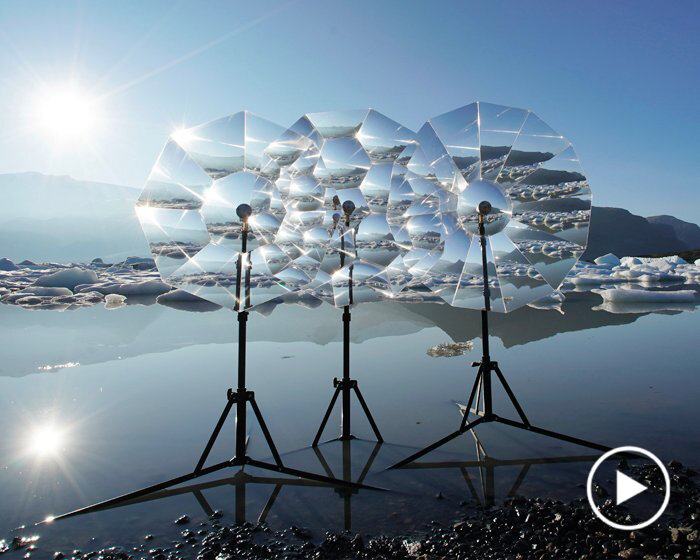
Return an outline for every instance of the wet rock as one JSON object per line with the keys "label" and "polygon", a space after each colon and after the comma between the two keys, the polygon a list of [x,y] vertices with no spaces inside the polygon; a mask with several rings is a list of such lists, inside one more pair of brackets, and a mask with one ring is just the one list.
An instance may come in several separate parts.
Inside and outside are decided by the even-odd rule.
{"label": "wet rock", "polygon": [[643,558],[643,554],[639,549],[635,548],[629,548],[622,551],[618,554],[619,557],[625,559],[630,560]]}
{"label": "wet rock", "polygon": [[187,524],[190,522],[190,518],[186,515],[182,515],[174,521],[175,524],[180,525]]}

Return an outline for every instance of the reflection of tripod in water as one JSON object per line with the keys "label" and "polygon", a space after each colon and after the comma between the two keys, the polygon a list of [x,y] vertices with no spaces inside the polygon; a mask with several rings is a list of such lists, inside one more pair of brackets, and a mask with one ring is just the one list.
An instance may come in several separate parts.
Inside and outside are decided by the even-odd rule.
{"label": "reflection of tripod in water", "polygon": [[273,490],[257,518],[258,523],[265,522],[282,488],[286,486],[317,488],[330,488],[330,484],[299,478],[255,476],[241,470],[232,477],[175,488],[156,491],[127,500],[121,500],[115,503],[100,505],[89,511],[97,511],[106,510],[124,506],[148,502],[191,493],[207,516],[211,517],[215,515],[214,510],[204,495],[204,491],[225,486],[234,486],[234,507],[235,523],[240,524],[246,522],[246,490],[247,484],[261,484],[273,486]]}
{"label": "reflection of tripod in water", "polygon": [[[479,233],[482,262],[484,308],[481,312],[483,353],[481,362],[473,362],[472,367],[479,367],[459,428],[441,439],[388,468],[398,468],[403,467],[483,423],[496,422],[578,445],[607,452],[609,447],[538,427],[531,424],[500,369],[497,362],[491,360],[489,345],[488,314],[491,308],[486,248],[485,216],[491,212],[492,206],[488,201],[483,201],[478,205]],[[492,373],[495,373],[519,417],[520,421],[505,418],[494,413],[492,394]],[[470,422],[469,415],[473,412],[478,418]],[[481,399],[483,408],[478,404]]]}
{"label": "reflection of tripod in water", "polygon": [[[89,506],[55,517],[56,520],[129,502],[142,497],[229,467],[240,467],[239,475],[246,466],[254,467],[324,484],[357,486],[356,484],[288,467],[283,462],[255,399],[254,393],[246,388],[246,327],[251,300],[251,268],[247,246],[249,225],[248,220],[253,210],[248,204],[242,204],[237,207],[236,211],[242,223],[242,243],[237,263],[235,309],[238,313],[239,330],[238,337],[238,381],[236,390],[231,389],[227,390],[227,401],[223,411],[196,466],[192,472],[112,499]],[[205,466],[206,461],[234,405],[235,405],[235,455],[228,460],[209,466]],[[275,462],[271,463],[254,459],[247,454],[247,406],[249,402]],[[241,284],[242,280],[244,293],[241,300]]]}
{"label": "reflection of tripod in water", "polygon": [[[359,492],[359,487],[336,487],[335,491],[339,496],[343,498],[344,506],[344,529],[348,531],[352,529],[352,512],[351,501],[353,496]],[[352,479],[352,457],[351,450],[352,440],[341,440],[342,450],[342,480],[350,482]],[[381,442],[376,442],[359,476],[355,482],[362,485],[371,468],[382,444]],[[333,472],[321,451],[321,447],[315,446],[313,449],[327,476],[336,478]]]}
{"label": "reflection of tripod in water", "polygon": [[[475,502],[487,509],[495,505],[496,493],[495,489],[496,469],[500,467],[521,467],[519,472],[506,497],[514,497],[518,492],[530,469],[534,465],[561,464],[589,462],[593,462],[598,459],[599,455],[590,455],[504,459],[498,459],[489,455],[476,433],[473,429],[471,433],[475,442],[477,460],[469,461],[415,462],[403,468],[413,469],[442,469],[455,468],[459,469]],[[481,499],[467,468],[478,468],[481,490]]]}
{"label": "reflection of tripod in water", "polygon": [[[340,380],[334,378],[333,383],[335,390],[312,444],[313,448],[317,446],[319,442],[339,395],[341,396],[341,434],[337,439],[344,441],[354,439],[351,430],[351,390],[354,392],[368,420],[378,442],[384,441],[369,408],[359,388],[357,380],[350,379],[350,326],[351,316],[350,307],[353,303],[353,265],[350,265],[348,275],[348,286],[347,303],[343,309],[343,376]],[[352,234],[353,230],[347,229],[340,234],[340,264],[341,270],[345,265],[346,252],[345,239],[348,231]],[[350,217],[355,209],[354,203],[347,199],[342,205],[345,218],[345,227],[350,228]],[[334,231],[337,229],[340,215],[336,213],[333,218],[335,224]],[[334,210],[340,202],[336,195],[334,201]],[[356,245],[353,239],[353,250]]]}

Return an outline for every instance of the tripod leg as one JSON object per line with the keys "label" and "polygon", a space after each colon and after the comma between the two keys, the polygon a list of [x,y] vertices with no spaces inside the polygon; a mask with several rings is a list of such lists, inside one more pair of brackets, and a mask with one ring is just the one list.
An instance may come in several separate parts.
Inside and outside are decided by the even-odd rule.
{"label": "tripod leg", "polygon": [[201,490],[195,490],[192,492],[198,502],[200,506],[208,517],[210,517],[213,515],[214,511],[204,496]]}
{"label": "tripod leg", "polygon": [[522,421],[527,427],[530,423],[506,380],[499,367],[496,364],[493,368],[505,390],[516,410]]}
{"label": "tripod leg", "polygon": [[276,465],[248,458],[247,462],[250,466],[281,473],[305,479],[323,483],[333,486],[347,486],[360,489],[372,489],[379,490],[379,488],[325,476],[284,466]]}
{"label": "tripod leg", "polygon": [[235,401],[235,392],[230,399],[228,397],[228,401],[219,419],[201,456],[194,470],[195,474],[201,471],[208,456],[217,438]]}
{"label": "tripod leg", "polygon": [[384,441],[375,422],[368,406],[365,400],[362,395],[360,390],[356,383],[355,385],[354,383],[353,388],[370,424],[377,440],[380,443]]}
{"label": "tripod leg", "polygon": [[362,483],[367,475],[375,459],[382,444],[381,442],[376,442],[375,446],[372,451],[367,461],[363,470],[357,480],[357,482]]}
{"label": "tripod leg", "polygon": [[466,468],[460,466],[460,470],[469,489],[471,494],[477,505],[481,506],[481,501],[470,477]]}
{"label": "tripod leg", "polygon": [[250,398],[250,402],[266,441],[271,451],[276,464],[281,467],[283,464],[280,456],[262,415],[254,397]]}
{"label": "tripod leg", "polygon": [[170,487],[217,471],[232,465],[230,461],[226,461],[202,469],[198,472],[194,472],[153,485],[101,502],[55,517],[54,520],[63,519],[112,507]]}
{"label": "tripod leg", "polygon": [[461,428],[423,449],[401,461],[389,467],[391,469],[399,468],[410,463],[443,445],[448,442],[483,422],[483,418],[479,418],[471,423],[465,425],[464,428]]}
{"label": "tripod leg", "polygon": [[501,423],[546,436],[582,446],[603,451],[610,451],[610,447],[598,444],[563,434],[545,429],[504,418],[498,416],[497,421]]}
{"label": "tripod leg", "polygon": [[477,391],[477,387],[481,391],[482,367],[480,366],[471,391],[469,399],[466,406],[466,409],[463,415],[459,430],[461,431],[465,430],[470,412]]}
{"label": "tripod leg", "polygon": [[507,496],[510,497],[514,497],[517,493],[529,470],[531,465],[532,464],[528,463],[523,466],[520,472],[510,491]]}
{"label": "tripod leg", "polygon": [[324,430],[339,394],[341,389],[339,384],[335,389],[335,390],[329,405],[324,416],[321,424],[312,443],[313,448],[317,446],[320,439]]}
{"label": "tripod leg", "polygon": [[322,453],[318,447],[314,447],[312,448],[318,459],[324,471],[328,477],[334,477],[332,470],[329,465]]}
{"label": "tripod leg", "polygon": [[266,503],[261,513],[258,518],[258,523],[264,523],[274,503],[282,488],[282,484],[276,484],[274,489]]}

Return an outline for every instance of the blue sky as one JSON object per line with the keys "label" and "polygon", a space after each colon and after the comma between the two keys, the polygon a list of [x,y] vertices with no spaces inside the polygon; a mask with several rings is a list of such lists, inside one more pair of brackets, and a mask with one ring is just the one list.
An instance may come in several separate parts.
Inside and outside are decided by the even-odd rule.
{"label": "blue sky", "polygon": [[[593,187],[595,205],[623,206],[642,215],[668,213],[700,223],[700,186],[697,160],[700,113],[698,106],[700,43],[697,33],[700,3],[627,1],[341,2],[126,2],[44,2],[3,0],[0,4],[0,173],[32,170],[141,187],[168,134],[176,127],[193,125],[245,109],[287,126],[304,112],[372,106],[415,130],[428,118],[478,99],[530,109],[573,142]],[[71,82],[97,100],[99,118],[86,139],[58,142],[37,124],[33,107],[38,92],[58,90]]]}

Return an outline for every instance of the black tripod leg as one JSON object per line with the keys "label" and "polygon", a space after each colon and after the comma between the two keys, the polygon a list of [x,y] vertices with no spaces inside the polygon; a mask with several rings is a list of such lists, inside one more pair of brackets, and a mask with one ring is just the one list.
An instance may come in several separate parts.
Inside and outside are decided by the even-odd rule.
{"label": "black tripod leg", "polygon": [[322,453],[318,447],[314,447],[312,448],[318,459],[323,469],[327,476],[333,478],[334,476],[333,472],[325,458]]}
{"label": "black tripod leg", "polygon": [[194,472],[178,477],[153,485],[95,504],[55,517],[54,520],[64,519],[70,517],[82,514],[89,513],[121,504],[138,498],[205,475],[222,469],[231,466],[231,461],[226,461],[202,469],[198,472]]}
{"label": "black tripod leg", "polygon": [[467,431],[472,429],[481,423],[485,419],[479,418],[473,422],[470,423],[450,434],[412,455],[401,461],[389,467],[388,469],[392,469],[399,468],[413,462],[417,459],[438,448]]}
{"label": "black tripod leg", "polygon": [[466,468],[460,466],[460,470],[467,485],[473,498],[477,504],[477,505],[481,506],[481,501],[470,477]]}
{"label": "black tripod leg", "polygon": [[460,431],[465,430],[468,420],[472,405],[478,388],[480,392],[482,373],[482,366],[480,366],[471,391],[462,420],[460,424]]}
{"label": "black tripod leg", "polygon": [[257,404],[254,397],[250,398],[250,402],[266,441],[271,451],[276,464],[281,467],[283,463],[263,417]]}
{"label": "black tripod leg", "polygon": [[531,425],[525,414],[523,410],[506,380],[499,367],[496,364],[493,368],[506,392],[522,421],[526,426]]}
{"label": "black tripod leg", "polygon": [[358,483],[363,483],[364,480],[373,464],[375,459],[382,444],[382,443],[378,441],[372,451],[367,461],[363,470],[357,480]]}
{"label": "black tripod leg", "polygon": [[290,475],[300,478],[319,482],[334,486],[347,486],[360,489],[369,489],[380,490],[380,488],[329,477],[284,466],[276,465],[252,459],[248,459],[247,464],[254,467]]}
{"label": "black tripod leg", "polygon": [[195,490],[192,492],[198,502],[200,506],[208,517],[210,517],[214,514],[214,510],[213,510],[201,491],[202,490]]}
{"label": "black tripod leg", "polygon": [[229,413],[236,399],[235,400],[235,393],[228,401],[219,419],[201,456],[194,470],[195,473],[200,472],[212,448],[215,443]]}
{"label": "black tripod leg", "polygon": [[522,466],[523,467],[519,473],[517,478],[507,496],[510,497],[514,497],[517,493],[529,470],[532,464],[528,463]]}
{"label": "black tripod leg", "polygon": [[324,430],[339,394],[341,389],[340,385],[337,385],[329,405],[324,416],[320,426],[312,443],[313,448],[317,446],[320,439]]}
{"label": "black tripod leg", "polygon": [[610,451],[610,447],[598,444],[563,434],[545,429],[504,418],[498,417],[496,420],[501,423],[546,436],[586,447],[603,451]]}
{"label": "black tripod leg", "polygon": [[368,406],[365,400],[362,395],[360,390],[356,383],[355,385],[354,383],[353,388],[362,407],[371,426],[377,440],[380,443],[384,441],[375,422]]}
{"label": "black tripod leg", "polygon": [[282,484],[276,484],[272,492],[265,505],[258,518],[258,523],[264,523],[274,503],[282,488]]}

